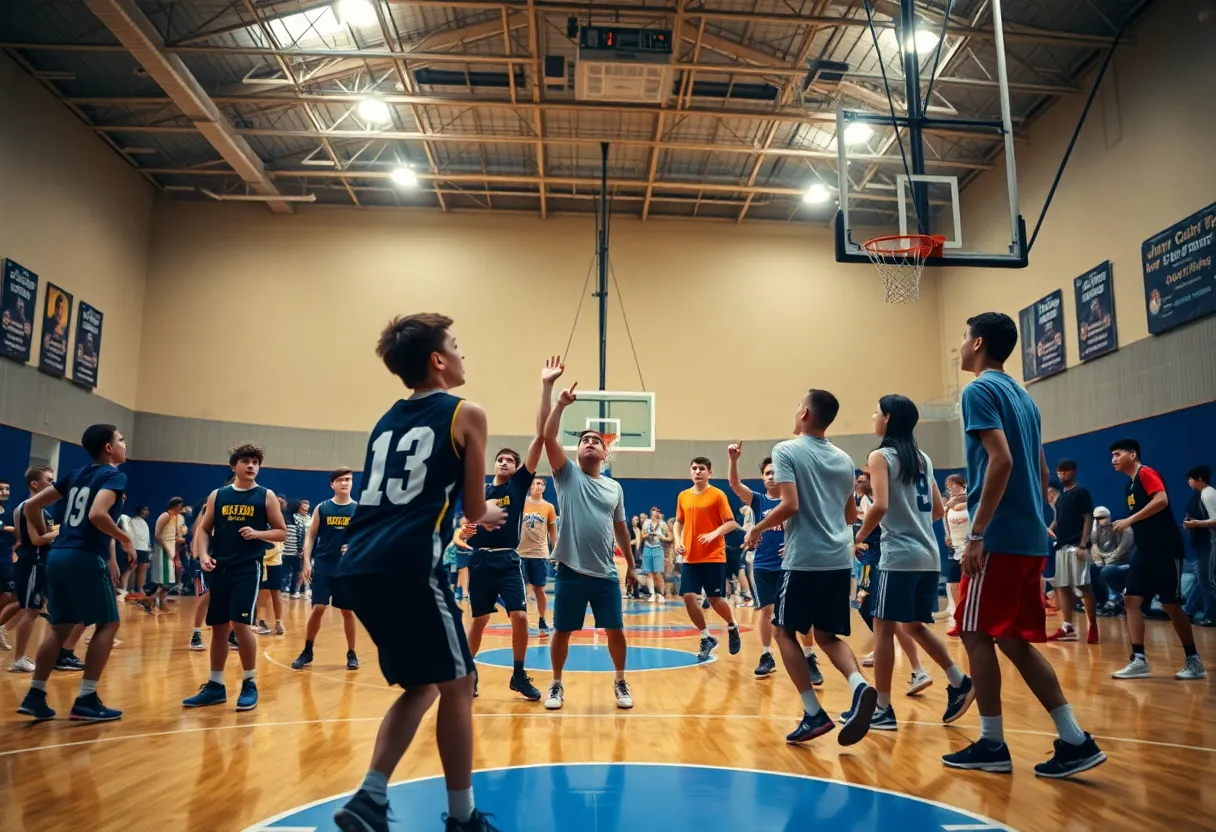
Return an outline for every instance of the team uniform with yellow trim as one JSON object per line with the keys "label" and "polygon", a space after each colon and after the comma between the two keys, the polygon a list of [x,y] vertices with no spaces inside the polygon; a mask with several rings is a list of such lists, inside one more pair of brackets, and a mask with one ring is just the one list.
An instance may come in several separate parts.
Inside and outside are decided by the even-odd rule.
{"label": "team uniform with yellow trim", "polygon": [[345,608],[333,598],[333,581],[337,573],[347,530],[356,509],[356,503],[339,504],[330,499],[321,503],[316,510],[319,521],[319,527],[311,555],[313,573],[311,583],[312,594],[311,601],[312,606],[332,604],[339,608]]}
{"label": "team uniform with yellow trim", "polygon": [[462,491],[464,475],[463,450],[454,443],[453,426],[463,400],[444,391],[433,391],[396,402],[371,431],[355,514],[346,530],[346,552],[338,563],[334,603],[355,613],[378,648],[381,669],[388,682],[405,688],[460,679],[473,671],[474,665],[461,622],[461,616],[442,564],[444,541],[440,535],[450,529],[455,503]]}
{"label": "team uniform with yellow trim", "polygon": [[266,507],[267,489],[261,485],[241,490],[232,484],[217,490],[215,494],[210,554],[216,563],[208,582],[211,595],[205,621],[209,627],[227,623],[254,624],[257,598],[261,586],[262,564],[266,551],[266,541],[258,539],[245,539],[240,534],[240,529],[247,526],[259,531],[270,529]]}

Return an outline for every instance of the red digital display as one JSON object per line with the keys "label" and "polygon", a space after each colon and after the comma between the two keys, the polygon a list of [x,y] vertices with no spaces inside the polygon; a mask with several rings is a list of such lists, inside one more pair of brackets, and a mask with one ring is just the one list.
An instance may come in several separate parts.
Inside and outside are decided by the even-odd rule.
{"label": "red digital display", "polygon": [[607,32],[607,45],[612,47],[614,39],[614,35],[612,31]]}

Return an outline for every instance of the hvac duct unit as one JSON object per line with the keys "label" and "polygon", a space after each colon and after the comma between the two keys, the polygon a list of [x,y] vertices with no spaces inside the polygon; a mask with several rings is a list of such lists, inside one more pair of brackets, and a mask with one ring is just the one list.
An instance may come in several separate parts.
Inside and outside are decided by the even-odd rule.
{"label": "hvac duct unit", "polygon": [[575,90],[578,100],[661,104],[671,95],[674,77],[672,35],[670,30],[583,26],[580,31]]}

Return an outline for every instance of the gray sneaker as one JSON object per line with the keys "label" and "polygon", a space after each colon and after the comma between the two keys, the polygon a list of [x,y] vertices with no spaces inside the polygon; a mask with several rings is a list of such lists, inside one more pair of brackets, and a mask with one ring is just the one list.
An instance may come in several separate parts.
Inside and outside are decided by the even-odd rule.
{"label": "gray sneaker", "polygon": [[1198,680],[1206,677],[1206,671],[1201,659],[1197,654],[1193,656],[1188,656],[1182,669],[1176,673],[1174,678],[1177,680]]}
{"label": "gray sneaker", "polygon": [[1151,675],[1151,670],[1149,664],[1144,657],[1134,656],[1124,668],[1112,674],[1112,678],[1121,679],[1149,678]]}

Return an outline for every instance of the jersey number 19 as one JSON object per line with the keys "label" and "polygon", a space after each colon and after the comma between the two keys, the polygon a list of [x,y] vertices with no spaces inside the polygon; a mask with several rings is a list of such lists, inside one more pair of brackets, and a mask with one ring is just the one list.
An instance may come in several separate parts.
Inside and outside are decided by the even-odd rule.
{"label": "jersey number 19", "polygon": [[396,452],[407,454],[403,469],[406,476],[385,478],[387,464],[392,438],[392,431],[387,431],[378,436],[371,446],[373,456],[369,479],[359,498],[359,505],[379,506],[383,495],[394,505],[405,505],[417,497],[423,489],[427,473],[426,462],[432,454],[435,435],[432,427],[414,427],[402,435],[396,446]]}

